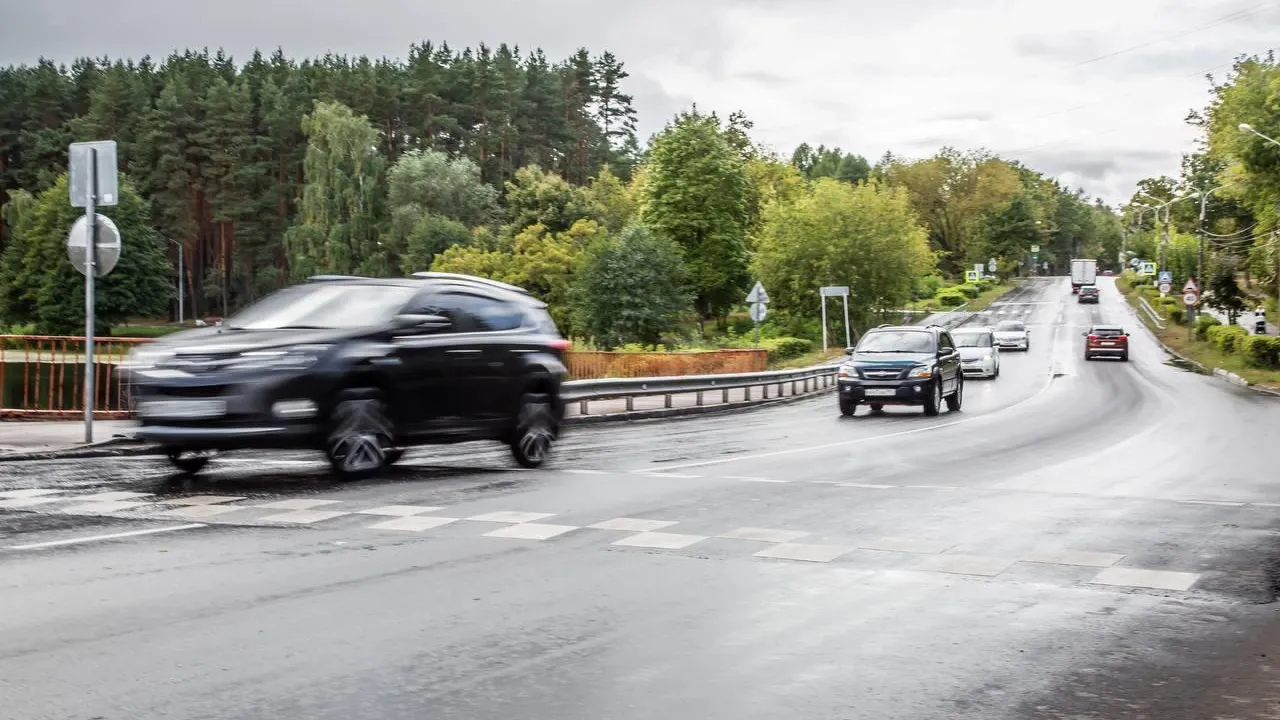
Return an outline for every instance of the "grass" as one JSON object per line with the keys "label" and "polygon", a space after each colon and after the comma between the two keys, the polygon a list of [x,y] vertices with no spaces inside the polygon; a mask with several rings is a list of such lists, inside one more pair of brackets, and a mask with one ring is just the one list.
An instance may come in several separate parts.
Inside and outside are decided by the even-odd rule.
{"label": "grass", "polygon": [[973,312],[983,311],[993,303],[1016,288],[1019,284],[1015,282],[1006,282],[992,287],[982,293],[976,298],[969,301],[966,310]]}
{"label": "grass", "polygon": [[1137,301],[1137,294],[1127,280],[1123,285],[1118,277],[1117,285],[1144,324],[1162,343],[1176,352],[1209,368],[1221,368],[1239,375],[1251,384],[1280,391],[1280,370],[1260,369],[1249,365],[1240,354],[1223,352],[1207,342],[1191,339],[1188,326],[1168,323],[1163,331],[1153,325]]}

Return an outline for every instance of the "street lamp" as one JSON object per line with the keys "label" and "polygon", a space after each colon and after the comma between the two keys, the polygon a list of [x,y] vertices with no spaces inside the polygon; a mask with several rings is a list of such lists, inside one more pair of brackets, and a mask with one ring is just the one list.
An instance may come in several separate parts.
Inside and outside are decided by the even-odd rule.
{"label": "street lamp", "polygon": [[185,294],[184,281],[185,272],[184,263],[184,244],[169,238],[170,243],[176,245],[178,249],[178,306],[179,314],[178,321],[180,325],[185,321],[185,317],[184,298]]}
{"label": "street lamp", "polygon": [[[1273,229],[1272,248],[1276,258],[1277,309],[1280,311],[1280,243],[1280,239],[1275,234]],[[1241,131],[1253,134],[1265,140],[1280,148],[1280,141],[1260,132],[1247,123],[1240,123],[1238,127]],[[1278,204],[1277,211],[1277,222],[1280,223],[1280,204]]]}

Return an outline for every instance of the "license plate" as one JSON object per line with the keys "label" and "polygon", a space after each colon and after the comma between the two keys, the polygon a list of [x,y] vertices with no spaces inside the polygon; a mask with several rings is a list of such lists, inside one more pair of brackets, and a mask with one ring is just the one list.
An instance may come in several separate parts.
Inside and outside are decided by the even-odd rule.
{"label": "license plate", "polygon": [[1100,343],[1103,346],[1114,346],[1115,344],[1114,342],[1108,341],[1104,341]]}
{"label": "license plate", "polygon": [[150,418],[165,418],[186,419],[220,417],[226,414],[226,402],[222,400],[166,400],[138,403],[138,416]]}
{"label": "license plate", "polygon": [[873,388],[871,389],[867,389],[865,394],[869,397],[880,397],[893,396],[896,394],[896,390],[892,389],[877,389]]}

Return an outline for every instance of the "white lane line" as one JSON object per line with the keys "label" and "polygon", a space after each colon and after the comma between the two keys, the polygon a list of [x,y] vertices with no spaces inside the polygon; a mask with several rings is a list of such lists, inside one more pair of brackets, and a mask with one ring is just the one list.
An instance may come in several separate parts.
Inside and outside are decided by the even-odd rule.
{"label": "white lane line", "polygon": [[0,491],[0,498],[20,499],[40,497],[41,496],[66,493],[68,491],[53,489],[29,489],[5,491]]}
{"label": "white lane line", "polygon": [[586,469],[565,469],[560,471],[567,474],[594,475],[602,475],[609,474],[603,471]]}
{"label": "white lane line", "polygon": [[965,489],[957,486],[920,485],[907,485],[903,488],[914,489],[946,490],[960,490]]}
{"label": "white lane line", "polygon": [[178,531],[206,527],[205,524],[194,523],[183,525],[139,530],[108,534],[29,544],[9,546],[10,550],[27,550],[88,543],[116,539]]}
{"label": "white lane line", "polygon": [[647,476],[652,477],[678,479],[695,479],[703,477],[702,475],[678,474],[668,473],[664,471],[633,471],[632,474]]}
{"label": "white lane line", "polygon": [[1179,500],[1178,502],[1182,504],[1205,505],[1213,506],[1236,507],[1242,507],[1247,503],[1241,502],[1221,501],[1199,500]]}
{"label": "white lane line", "polygon": [[1151,570],[1133,568],[1111,567],[1102,571],[1089,582],[1089,584],[1144,588],[1165,590],[1184,591],[1190,590],[1201,576],[1195,573]]}
{"label": "white lane line", "polygon": [[835,484],[840,487],[852,487],[868,489],[892,489],[899,486],[892,485],[872,484],[841,482]]}
{"label": "white lane line", "polygon": [[774,479],[757,477],[735,476],[730,476],[725,478],[726,479],[749,482],[766,483],[790,483],[790,480]]}
{"label": "white lane line", "polygon": [[[776,451],[666,466],[662,472],[674,470],[769,458],[840,447],[845,447],[937,430],[991,417],[990,413],[908,430],[811,446],[797,447]],[[1039,390],[1026,398],[1001,410],[1002,415],[1040,397],[1053,386],[1054,376],[1050,371]],[[1055,331],[1050,342],[1050,351],[1051,357],[1058,340],[1058,333]],[[646,474],[643,470],[632,471],[641,474]]]}

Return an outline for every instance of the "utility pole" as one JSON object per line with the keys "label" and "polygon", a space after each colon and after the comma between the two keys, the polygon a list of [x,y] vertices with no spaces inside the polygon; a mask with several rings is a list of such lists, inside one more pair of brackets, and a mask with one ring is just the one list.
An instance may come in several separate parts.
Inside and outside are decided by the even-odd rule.
{"label": "utility pole", "polygon": [[1201,198],[1198,224],[1199,242],[1199,250],[1197,270],[1197,282],[1202,281],[1204,276],[1204,272],[1206,248],[1206,233],[1205,229],[1206,209],[1207,199],[1211,190],[1201,192]]}

